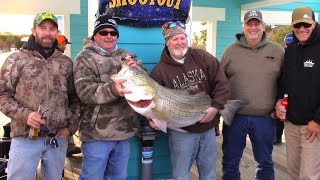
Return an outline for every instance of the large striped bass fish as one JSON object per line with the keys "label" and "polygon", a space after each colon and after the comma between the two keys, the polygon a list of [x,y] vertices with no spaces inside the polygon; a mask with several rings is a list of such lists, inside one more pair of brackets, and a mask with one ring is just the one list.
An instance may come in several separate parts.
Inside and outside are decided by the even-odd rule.
{"label": "large striped bass fish", "polygon": [[[161,130],[166,131],[166,129],[162,127],[162,123],[165,123],[167,127],[171,127],[178,128],[193,125],[204,117],[203,111],[211,106],[211,98],[207,93],[203,92],[198,94],[192,95],[186,90],[175,90],[162,86],[148,76],[148,74],[139,67],[134,67],[124,64],[118,74],[110,76],[112,80],[116,81],[122,79],[126,81],[122,84],[125,89],[132,91],[132,93],[126,94],[124,95],[130,106],[138,113],[160,123],[155,123]],[[220,113],[228,122],[231,117],[233,119],[234,114],[246,105],[245,101],[237,100],[229,100],[225,106],[224,110],[221,110]]]}

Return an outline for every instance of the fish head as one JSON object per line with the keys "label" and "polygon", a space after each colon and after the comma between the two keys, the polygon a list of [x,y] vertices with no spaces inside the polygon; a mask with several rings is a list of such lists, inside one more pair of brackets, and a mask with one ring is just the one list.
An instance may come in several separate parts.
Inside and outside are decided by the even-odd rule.
{"label": "fish head", "polygon": [[144,71],[138,66],[133,67],[125,64],[119,72],[119,73],[111,76],[111,79],[116,82],[116,81],[121,80],[119,79],[125,80],[122,84],[124,89],[131,91],[131,93],[125,94],[124,95],[128,102],[131,107],[137,112],[141,114],[150,109],[153,107],[154,102],[154,98],[156,90],[153,86],[152,80],[145,71]]}

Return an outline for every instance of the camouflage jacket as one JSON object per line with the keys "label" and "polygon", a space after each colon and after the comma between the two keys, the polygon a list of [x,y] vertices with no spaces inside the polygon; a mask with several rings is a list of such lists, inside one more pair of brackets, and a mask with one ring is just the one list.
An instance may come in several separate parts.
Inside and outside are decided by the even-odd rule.
{"label": "camouflage jacket", "polygon": [[79,129],[80,139],[82,142],[98,140],[124,140],[134,136],[137,131],[137,115],[131,108],[124,97],[119,97],[112,87],[113,82],[110,78],[110,75],[118,73],[121,68],[121,59],[127,52],[122,49],[118,49],[110,53],[103,51],[91,40],[87,41],[87,42],[83,49],[77,56],[74,61],[74,70],[73,68],[75,85],[77,93],[81,101],[80,120],[81,118]]}
{"label": "camouflage jacket", "polygon": [[41,105],[41,111],[51,133],[55,133],[60,129],[67,127],[74,134],[78,128],[79,118],[76,114],[79,103],[74,87],[72,71],[72,62],[70,58],[64,55],[58,49],[52,49],[52,55],[46,59],[37,49],[33,37],[21,50],[10,55],[6,60],[1,69],[0,76],[0,110],[11,119],[11,137],[23,136],[27,136],[30,128],[27,124],[27,119],[30,112],[38,110]]}

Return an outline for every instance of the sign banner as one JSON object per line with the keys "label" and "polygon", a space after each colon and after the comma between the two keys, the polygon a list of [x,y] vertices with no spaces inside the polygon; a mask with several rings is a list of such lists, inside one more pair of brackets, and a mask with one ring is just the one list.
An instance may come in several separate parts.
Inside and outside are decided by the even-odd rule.
{"label": "sign banner", "polygon": [[111,16],[117,20],[118,24],[131,26],[144,27],[160,26],[169,21],[180,21],[184,22],[188,19],[191,4],[191,0],[99,0],[99,7],[98,11],[96,15],[107,15]]}

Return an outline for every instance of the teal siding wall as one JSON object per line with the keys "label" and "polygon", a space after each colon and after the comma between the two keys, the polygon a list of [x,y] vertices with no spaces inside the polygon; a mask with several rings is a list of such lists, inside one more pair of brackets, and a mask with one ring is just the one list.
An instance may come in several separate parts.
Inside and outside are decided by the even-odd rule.
{"label": "teal siding wall", "polygon": [[[168,145],[168,137],[166,134],[162,134],[158,136],[157,136],[155,142],[154,140],[153,155],[153,164],[152,168],[153,172],[152,178],[153,180],[162,179],[170,179],[171,177],[171,170],[170,155]],[[138,138],[133,138],[130,140],[131,146],[131,152],[128,169],[128,176],[127,180],[140,180],[141,178],[141,140]]]}
{"label": "teal siding wall", "polygon": [[[119,35],[118,43],[119,47],[126,49],[132,53],[137,55],[137,59],[142,60],[144,64],[147,68],[150,73],[155,64],[159,61],[161,52],[164,46],[164,39],[162,35],[160,27],[152,28],[138,28],[126,26],[119,26]],[[152,171],[153,179],[167,179],[171,178],[171,169],[170,154],[168,146],[168,136],[165,134],[160,134],[156,139],[154,143],[153,166]],[[133,138],[131,141],[131,152],[128,169],[128,180],[137,180],[141,179],[141,140],[138,138]]]}
{"label": "teal siding wall", "polygon": [[119,26],[119,30],[120,36],[118,41],[119,47],[129,50],[132,53],[137,54],[139,60],[140,59],[141,59],[150,72],[154,65],[159,61],[161,52],[164,46],[164,39],[162,35],[161,29],[160,27],[152,28],[138,28],[126,26]]}
{"label": "teal siding wall", "polygon": [[88,37],[88,0],[81,0],[81,14],[71,14],[70,17],[70,40],[72,43],[70,51],[71,51],[71,59],[73,60],[80,50],[82,50],[83,46],[83,41],[85,37]]}

